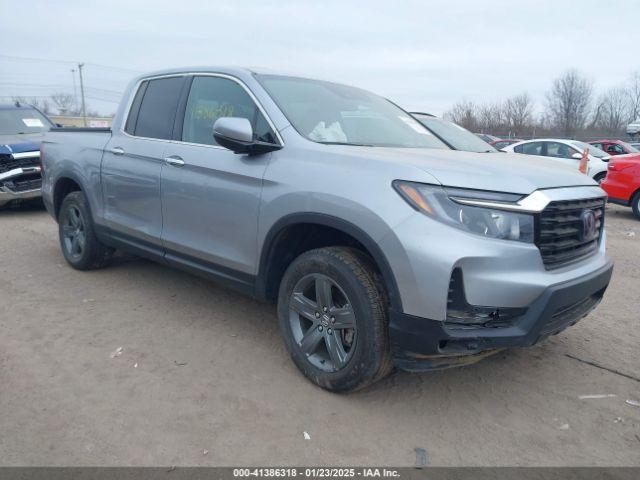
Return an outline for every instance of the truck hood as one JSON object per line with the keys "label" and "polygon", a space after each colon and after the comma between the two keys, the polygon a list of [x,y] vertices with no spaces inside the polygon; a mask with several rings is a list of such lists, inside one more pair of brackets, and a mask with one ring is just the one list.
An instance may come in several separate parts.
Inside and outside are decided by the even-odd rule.
{"label": "truck hood", "polygon": [[575,169],[556,161],[536,156],[512,153],[480,153],[433,149],[360,147],[342,147],[346,148],[356,148],[364,155],[373,159],[413,166],[422,170],[434,177],[443,185],[447,186],[513,193],[527,195],[538,189],[573,186],[597,185],[590,177],[579,172],[577,160]]}
{"label": "truck hood", "polygon": [[43,135],[38,133],[36,137],[34,134],[22,134],[18,135],[0,135],[0,154],[6,154],[28,152],[39,150]]}
{"label": "truck hood", "polygon": [[[39,133],[11,134],[0,134],[0,146],[6,146],[13,149],[15,147],[19,149],[26,145],[32,150],[38,150],[41,142],[46,132],[41,132]],[[29,151],[24,149],[15,151]]]}

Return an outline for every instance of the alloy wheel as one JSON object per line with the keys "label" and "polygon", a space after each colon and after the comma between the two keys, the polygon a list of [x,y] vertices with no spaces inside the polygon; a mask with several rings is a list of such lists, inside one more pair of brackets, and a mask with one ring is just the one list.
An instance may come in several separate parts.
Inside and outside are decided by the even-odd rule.
{"label": "alloy wheel", "polygon": [[66,253],[74,260],[82,257],[85,248],[86,240],[85,224],[81,213],[77,206],[74,205],[70,205],[67,210],[62,227],[63,242]]}
{"label": "alloy wheel", "polygon": [[309,362],[319,369],[329,372],[335,372],[346,366],[355,351],[355,345],[357,338],[357,329],[354,309],[343,289],[332,279],[325,275],[319,274],[310,274],[299,280],[293,290],[289,304],[289,318],[291,330],[296,343],[306,356]]}

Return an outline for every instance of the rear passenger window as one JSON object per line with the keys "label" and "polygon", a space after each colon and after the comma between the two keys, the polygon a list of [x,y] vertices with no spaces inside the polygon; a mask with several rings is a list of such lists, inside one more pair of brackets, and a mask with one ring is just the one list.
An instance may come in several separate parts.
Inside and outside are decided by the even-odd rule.
{"label": "rear passenger window", "polygon": [[141,102],[147,87],[149,81],[146,81],[141,83],[136,94],[132,103],[129,111],[129,115],[125,127],[125,132],[131,135],[135,135],[135,129]]}
{"label": "rear passenger window", "polygon": [[134,136],[163,139],[171,139],[177,106],[184,77],[171,77],[149,81],[141,99],[140,106],[135,123]]}
{"label": "rear passenger window", "polygon": [[565,144],[557,142],[547,142],[547,149],[546,156],[561,158],[572,158],[571,155],[576,152],[571,148]]}
{"label": "rear passenger window", "polygon": [[182,133],[182,141],[201,144],[215,145],[216,143],[213,137],[213,125],[219,117],[239,117],[248,119],[251,123],[256,140],[272,143],[277,143],[274,133],[253,100],[237,82],[226,78],[210,76],[197,76],[193,80],[186,107]]}

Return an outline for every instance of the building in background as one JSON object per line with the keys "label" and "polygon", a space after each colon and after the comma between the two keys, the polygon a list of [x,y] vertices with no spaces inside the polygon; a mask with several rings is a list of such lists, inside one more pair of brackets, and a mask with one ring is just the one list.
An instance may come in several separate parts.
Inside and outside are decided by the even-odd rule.
{"label": "building in background", "polygon": [[[67,127],[84,127],[83,116],[71,116],[53,115],[49,115],[49,118],[55,123]],[[107,128],[111,127],[113,118],[111,117],[87,117],[87,126],[91,128]]]}

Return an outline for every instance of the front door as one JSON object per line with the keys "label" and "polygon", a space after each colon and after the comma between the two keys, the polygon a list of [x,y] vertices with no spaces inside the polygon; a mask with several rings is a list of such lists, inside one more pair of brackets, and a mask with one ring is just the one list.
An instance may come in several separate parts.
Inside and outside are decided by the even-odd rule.
{"label": "front door", "polygon": [[179,141],[169,144],[165,153],[166,163],[162,171],[162,209],[164,225],[162,235],[167,260],[177,262],[232,280],[243,279],[250,283],[257,264],[257,225],[263,178],[270,154],[252,156],[235,154],[216,144],[213,135],[213,124],[219,117],[242,117],[250,120],[256,137],[263,141],[277,143],[276,136],[252,97],[240,82],[225,76],[203,75],[193,77],[182,120],[174,139]]}

